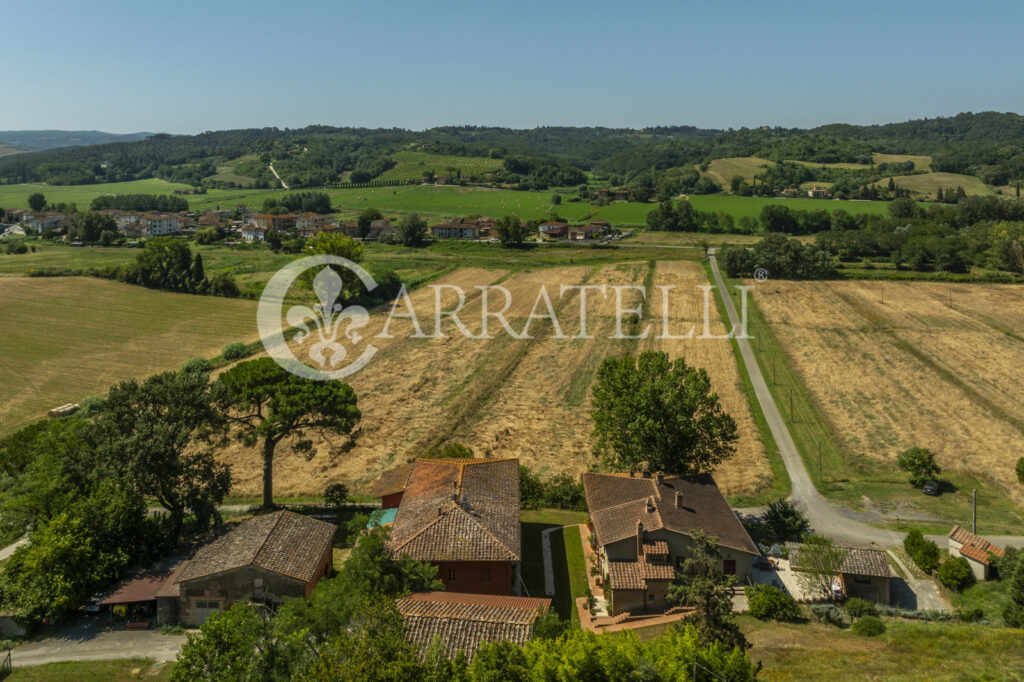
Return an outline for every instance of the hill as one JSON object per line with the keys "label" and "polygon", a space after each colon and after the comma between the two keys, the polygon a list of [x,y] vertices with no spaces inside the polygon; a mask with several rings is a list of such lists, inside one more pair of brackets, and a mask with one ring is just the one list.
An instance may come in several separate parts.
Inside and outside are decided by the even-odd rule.
{"label": "hill", "polygon": [[110,133],[99,131],[26,130],[20,131],[0,131],[0,146],[5,146],[25,151],[38,151],[70,146],[102,144],[112,142],[128,142],[140,140],[152,135],[154,133],[145,132],[122,134]]}

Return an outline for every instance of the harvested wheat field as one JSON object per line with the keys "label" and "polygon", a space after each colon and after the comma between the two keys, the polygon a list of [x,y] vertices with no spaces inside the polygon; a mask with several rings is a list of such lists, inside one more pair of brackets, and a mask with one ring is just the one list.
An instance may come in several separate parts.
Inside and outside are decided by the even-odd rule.
{"label": "harvested wheat field", "polygon": [[1019,503],[1024,501],[1013,470],[1024,434],[1024,383],[1020,382],[1024,356],[1024,288],[1006,285],[962,285],[941,283],[847,282],[773,282],[756,286],[752,294],[845,451],[893,463],[899,451],[916,446],[931,448],[944,470],[985,477]]}
{"label": "harvested wheat field", "polygon": [[[380,472],[450,442],[461,442],[482,455],[517,457],[543,474],[577,473],[592,464],[592,427],[589,415],[589,388],[601,360],[610,355],[637,351],[638,341],[607,339],[614,331],[615,296],[590,293],[587,305],[587,331],[592,339],[572,339],[580,333],[580,297],[575,291],[560,297],[560,285],[642,285],[648,263],[617,263],[596,268],[566,267],[515,273],[469,269],[457,271],[437,280],[434,285],[457,285],[467,292],[459,317],[471,334],[481,334],[481,294],[474,286],[499,283],[510,291],[512,300],[505,316],[513,330],[521,332],[543,286],[547,289],[565,339],[555,338],[551,321],[535,318],[530,329],[531,339],[512,339],[494,319],[489,324],[490,340],[466,338],[449,318],[442,321],[443,338],[408,338],[413,329],[410,320],[398,320],[388,328],[391,339],[368,338],[379,350],[370,364],[347,380],[356,391],[363,416],[357,438],[315,442],[315,455],[308,461],[282,444],[275,462],[275,495],[319,494],[330,482],[343,481],[357,491],[367,491]],[[709,348],[701,352],[712,376],[726,406],[739,422],[743,442],[735,461],[724,464],[718,477],[728,493],[750,493],[763,483],[769,469],[744,397],[728,341],[694,343],[721,346],[717,352]],[[232,444],[221,456],[233,469],[235,495],[256,495],[261,487],[261,470],[257,450]],[[424,335],[433,335],[435,289],[423,287],[410,296]],[[692,287],[703,280],[703,272],[694,262],[664,264],[671,282]],[[374,314],[364,336],[373,337],[382,329],[387,315],[383,312]],[[452,290],[440,288],[444,308],[451,309],[459,299]],[[505,307],[501,292],[491,291],[488,308],[493,311]],[[640,305],[637,292],[625,292],[623,307]],[[673,354],[687,352],[682,345],[663,348]],[[695,302],[702,294],[695,290],[689,296]],[[535,315],[547,313],[542,303]],[[686,272],[684,280],[671,273]],[[716,309],[712,308],[713,319],[718,326]]]}
{"label": "harvested wheat field", "polygon": [[[704,292],[696,287],[708,285],[705,273],[698,263],[685,261],[658,262],[653,284],[676,287],[669,294],[668,334],[663,333],[661,327],[664,310],[662,294],[656,290],[651,302],[651,314],[655,319],[652,336],[659,335],[667,338],[650,338],[640,348],[667,352],[671,358],[683,357],[689,365],[706,369],[725,410],[737,423],[739,439],[734,456],[720,465],[715,473],[716,480],[723,489],[733,493],[750,493],[771,484],[771,473],[765,450],[744,390],[730,342],[726,339],[700,339],[704,332]],[[718,310],[712,297],[707,308],[711,336],[723,336],[728,332],[718,315]],[[693,328],[693,339],[671,339],[666,337],[685,335]]]}

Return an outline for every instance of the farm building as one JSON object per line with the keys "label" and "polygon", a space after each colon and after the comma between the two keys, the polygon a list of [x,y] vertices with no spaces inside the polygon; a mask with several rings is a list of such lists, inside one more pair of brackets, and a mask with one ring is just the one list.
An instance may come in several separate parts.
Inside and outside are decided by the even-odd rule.
{"label": "farm building", "polygon": [[400,499],[389,540],[389,547],[395,556],[406,556],[435,564],[439,570],[438,574],[447,591],[502,595],[519,593],[521,550],[519,467],[517,459],[458,458],[454,459],[418,459],[413,465]]}
{"label": "farm building", "polygon": [[261,214],[255,216],[254,220],[257,226],[265,230],[282,231],[289,230],[296,227],[297,216],[294,214]]}
{"label": "farm building", "polygon": [[440,640],[450,658],[463,651],[470,661],[483,643],[506,640],[521,646],[532,638],[536,619],[550,608],[550,599],[443,592],[413,593],[396,601],[396,605],[407,626],[407,639],[424,653],[436,636]]}
{"label": "farm building", "polygon": [[952,528],[948,536],[948,548],[950,556],[961,556],[966,559],[976,580],[983,581],[988,580],[991,576],[991,556],[1002,558],[1006,554],[1004,549],[957,525]]}
{"label": "farm building", "polygon": [[247,242],[263,241],[265,238],[266,229],[251,224],[243,227],[241,231],[242,239]]}
{"label": "farm building", "polygon": [[[835,543],[835,547],[846,550],[846,554],[837,579],[839,589],[844,596],[861,598],[876,603],[889,605],[891,596],[890,582],[893,575],[884,550],[876,546],[845,543]],[[788,543],[790,564],[795,572],[800,570],[799,554],[802,545],[798,543]]]}
{"label": "farm building", "polygon": [[333,216],[329,214],[319,214],[311,212],[305,212],[296,217],[295,222],[295,228],[300,232],[322,228],[333,222]]}
{"label": "farm building", "polygon": [[403,492],[408,484],[409,478],[414,465],[410,463],[396,467],[382,472],[374,488],[373,496],[380,499],[382,509],[397,508],[401,501]]}
{"label": "farm building", "polygon": [[439,223],[430,227],[431,237],[442,239],[479,239],[482,231],[490,230],[494,221],[489,219],[469,219],[460,217],[453,219],[446,223]]}
{"label": "farm building", "polygon": [[199,627],[211,613],[225,610],[236,602],[246,602],[278,604],[288,597],[308,598],[316,584],[333,570],[333,537],[337,526],[287,511],[280,511],[244,521],[229,532],[200,548],[192,559],[187,562],[175,581],[180,594],[179,598],[180,620],[186,626]]}
{"label": "farm building", "polygon": [[146,629],[155,624],[159,626],[176,624],[178,617],[178,600],[179,596],[176,581],[187,563],[183,558],[177,558],[122,581],[109,591],[96,603],[100,606],[109,607],[111,615],[125,621],[130,628]]}
{"label": "farm building", "polygon": [[679,477],[633,472],[624,474],[585,472],[581,476],[602,570],[607,575],[606,594],[610,593],[609,613],[662,611],[667,608],[666,592],[674,576],[674,570],[689,554],[694,532],[701,531],[717,539],[722,558],[720,569],[727,574],[735,574],[742,582],[750,574],[752,558],[761,554],[709,474]]}
{"label": "farm building", "polygon": [[568,227],[566,223],[562,222],[557,222],[549,221],[538,224],[538,232],[542,235],[554,237],[562,237],[566,235]]}
{"label": "farm building", "polygon": [[815,186],[807,189],[807,194],[808,198],[828,199],[832,194],[828,188]]}

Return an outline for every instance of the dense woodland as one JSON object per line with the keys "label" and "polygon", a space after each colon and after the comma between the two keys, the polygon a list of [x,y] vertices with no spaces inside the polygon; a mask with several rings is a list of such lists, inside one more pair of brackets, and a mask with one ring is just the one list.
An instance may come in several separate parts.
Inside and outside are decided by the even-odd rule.
{"label": "dense woodland", "polygon": [[137,141],[60,148],[0,158],[0,183],[47,182],[54,184],[85,184],[155,178],[214,188],[232,183],[215,177],[219,165],[235,161],[234,173],[253,179],[251,186],[270,187],[277,183],[268,167],[270,162],[290,187],[314,187],[334,184],[371,182],[396,164],[392,154],[403,149],[450,155],[503,159],[503,169],[485,180],[530,189],[579,185],[589,172],[613,185],[656,185],[662,172],[700,167],[716,158],[754,156],[772,161],[797,160],[815,163],[855,163],[869,165],[870,170],[831,169],[787,164],[767,172],[762,183],[751,186],[750,193],[762,193],[808,181],[835,182],[839,191],[856,198],[866,186],[890,176],[921,171],[908,166],[886,168],[872,164],[872,152],[932,155],[933,170],[975,175],[988,184],[1003,185],[1024,181],[1024,117],[1011,113],[988,112],[875,126],[829,125],[809,130],[781,127],[731,130],[700,129],[686,126],[639,129],[544,127],[527,130],[472,126],[436,128],[424,131],[313,126],[299,129],[268,128],[209,132],[188,136],[159,134]]}

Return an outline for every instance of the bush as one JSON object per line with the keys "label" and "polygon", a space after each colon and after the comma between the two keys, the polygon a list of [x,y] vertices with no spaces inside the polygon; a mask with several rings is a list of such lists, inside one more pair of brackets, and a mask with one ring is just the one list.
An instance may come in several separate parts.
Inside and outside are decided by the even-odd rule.
{"label": "bush", "polygon": [[831,624],[840,627],[844,627],[846,623],[842,613],[834,604],[811,604],[810,610],[813,617],[819,622]]}
{"label": "bush", "polygon": [[867,616],[877,616],[878,612],[874,604],[866,600],[858,598],[849,598],[844,605],[845,611],[853,618],[861,618]]}
{"label": "bush", "polygon": [[936,464],[933,453],[925,448],[916,447],[905,451],[898,456],[898,467],[910,474],[909,481],[914,487],[922,487],[927,480],[934,479],[941,471],[940,467]]}
{"label": "bush", "polygon": [[919,568],[929,574],[939,566],[939,549],[935,542],[926,539],[919,529],[913,529],[907,535],[904,541],[904,549]]}
{"label": "bush", "polygon": [[885,624],[879,617],[869,615],[861,618],[854,623],[851,629],[857,635],[868,637],[874,637],[883,634],[886,630]]}
{"label": "bush", "polygon": [[222,355],[225,360],[235,360],[245,358],[250,354],[247,345],[242,342],[234,342],[223,346]]}
{"label": "bush", "polygon": [[800,619],[800,609],[793,597],[779,588],[769,585],[758,585],[754,586],[746,586],[745,590],[748,598],[750,615],[761,620],[772,620],[782,622],[793,622]]}
{"label": "bush", "polygon": [[963,609],[958,609],[954,612],[954,616],[961,621],[967,623],[976,623],[980,621],[984,618],[984,613],[983,609],[975,607],[977,608]]}
{"label": "bush", "polygon": [[338,510],[343,507],[348,497],[349,492],[347,486],[341,483],[334,483],[326,487],[324,494],[325,503],[329,507]]}
{"label": "bush", "polygon": [[193,357],[184,363],[181,369],[181,371],[187,374],[198,373],[209,373],[212,369],[212,365],[209,360],[201,357]]}
{"label": "bush", "polygon": [[958,591],[962,590],[972,582],[973,578],[970,567],[966,559],[962,557],[950,557],[938,568],[938,578],[942,584],[951,589]]}

